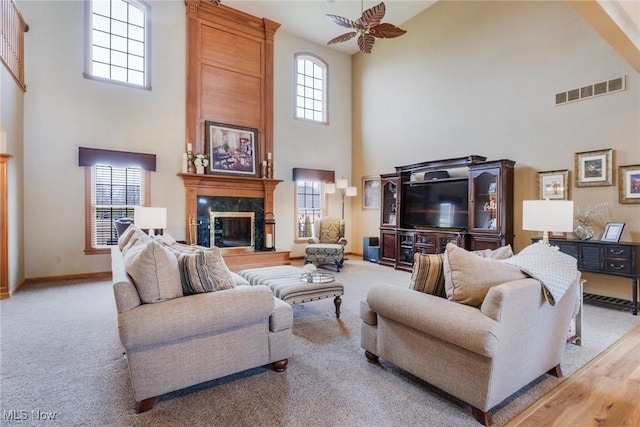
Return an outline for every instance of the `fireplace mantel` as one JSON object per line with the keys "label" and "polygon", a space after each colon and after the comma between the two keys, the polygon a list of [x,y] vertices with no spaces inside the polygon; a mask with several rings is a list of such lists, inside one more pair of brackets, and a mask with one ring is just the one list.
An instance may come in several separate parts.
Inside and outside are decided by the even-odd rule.
{"label": "fireplace mantel", "polygon": [[[282,180],[226,175],[200,174],[191,174],[179,173],[185,186],[185,204],[186,222],[185,227],[187,239],[189,235],[189,221],[197,217],[197,196],[224,197],[239,197],[264,198],[264,212],[273,212],[273,195],[275,188]],[[196,242],[188,242],[191,244]]]}
{"label": "fireplace mantel", "polygon": [[[282,180],[237,176],[198,174],[191,174],[179,173],[178,176],[182,179],[185,186],[185,211],[186,215],[185,234],[188,244],[196,244],[189,241],[189,227],[190,221],[197,217],[197,196],[224,197],[239,197],[260,198],[264,199],[264,212],[273,212],[273,195],[275,188]],[[289,251],[263,251],[261,252],[223,255],[230,269],[235,270],[273,265],[290,265]]]}

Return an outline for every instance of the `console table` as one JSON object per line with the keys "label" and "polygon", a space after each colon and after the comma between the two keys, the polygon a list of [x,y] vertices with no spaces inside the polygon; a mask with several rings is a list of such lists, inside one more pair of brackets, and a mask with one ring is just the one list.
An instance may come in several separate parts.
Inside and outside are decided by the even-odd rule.
{"label": "console table", "polygon": [[[591,240],[586,241],[575,239],[549,239],[549,243],[554,246],[558,246],[561,251],[577,259],[577,267],[579,271],[624,277],[632,280],[631,294],[632,314],[637,316],[638,308],[638,284],[640,280],[640,243],[628,242],[620,242],[616,243]],[[532,242],[537,242],[541,238],[533,238]]]}

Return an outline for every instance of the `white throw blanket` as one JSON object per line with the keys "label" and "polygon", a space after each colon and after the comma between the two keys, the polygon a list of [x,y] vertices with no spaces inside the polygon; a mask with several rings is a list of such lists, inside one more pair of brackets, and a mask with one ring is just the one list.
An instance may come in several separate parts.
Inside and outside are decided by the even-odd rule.
{"label": "white throw blanket", "polygon": [[500,261],[519,267],[524,273],[541,282],[543,286],[545,296],[548,302],[552,305],[559,301],[576,278],[579,273],[577,269],[577,260],[571,256],[561,252],[557,246],[548,246],[541,243],[534,243],[512,257]]}

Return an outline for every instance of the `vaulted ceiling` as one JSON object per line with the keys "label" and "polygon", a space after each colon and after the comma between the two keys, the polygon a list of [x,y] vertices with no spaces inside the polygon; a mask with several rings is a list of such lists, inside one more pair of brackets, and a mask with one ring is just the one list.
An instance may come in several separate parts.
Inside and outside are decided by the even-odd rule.
{"label": "vaulted ceiling", "polygon": [[[380,0],[264,0],[257,1],[237,0],[222,0],[222,4],[255,16],[267,18],[281,24],[282,30],[321,45],[347,30],[335,24],[324,15],[333,14],[356,20],[361,14],[362,8],[366,9],[378,4]],[[570,5],[627,61],[640,73],[640,0],[566,0]],[[434,4],[438,0],[385,0],[386,10],[384,21],[400,26]],[[356,40],[337,44],[330,47],[350,55],[358,52]]]}

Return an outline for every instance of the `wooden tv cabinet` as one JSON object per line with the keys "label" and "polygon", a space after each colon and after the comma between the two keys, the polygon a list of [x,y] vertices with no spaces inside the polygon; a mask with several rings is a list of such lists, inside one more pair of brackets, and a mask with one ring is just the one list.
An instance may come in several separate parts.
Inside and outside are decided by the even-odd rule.
{"label": "wooden tv cabinet", "polygon": [[[380,242],[380,264],[404,270],[412,270],[414,253],[442,253],[448,242],[454,242],[460,247],[471,250],[492,249],[509,244],[513,244],[513,215],[514,161],[505,159],[492,161],[487,161],[485,157],[473,155],[465,157],[432,161],[397,167],[395,173],[381,175],[382,198],[381,203]],[[410,209],[407,197],[407,188],[413,186],[428,185],[455,181],[466,183],[468,190],[464,195],[468,204],[467,214],[468,222],[457,227],[434,227],[429,224],[407,224],[404,217],[408,208],[414,217],[434,215],[427,205],[435,202],[425,200],[424,206],[420,207],[420,201],[414,200]]]}

